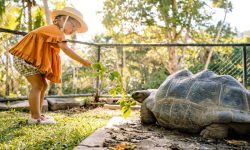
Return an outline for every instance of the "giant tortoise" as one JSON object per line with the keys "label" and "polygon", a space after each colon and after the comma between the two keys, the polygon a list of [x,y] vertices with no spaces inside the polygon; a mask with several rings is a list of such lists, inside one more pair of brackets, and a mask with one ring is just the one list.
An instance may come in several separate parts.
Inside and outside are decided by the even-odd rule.
{"label": "giant tortoise", "polygon": [[249,114],[250,93],[234,78],[228,75],[218,75],[211,71],[207,70],[194,74],[187,70],[181,70],[171,75],[162,83],[158,89],[153,89],[137,91],[132,94],[132,97],[137,101],[142,103],[141,108],[141,119],[142,123],[149,124],[157,123],[161,126],[172,129],[194,133],[199,133],[205,138],[224,138],[228,136],[228,132],[231,131],[242,134],[249,133],[250,129],[250,112]]}

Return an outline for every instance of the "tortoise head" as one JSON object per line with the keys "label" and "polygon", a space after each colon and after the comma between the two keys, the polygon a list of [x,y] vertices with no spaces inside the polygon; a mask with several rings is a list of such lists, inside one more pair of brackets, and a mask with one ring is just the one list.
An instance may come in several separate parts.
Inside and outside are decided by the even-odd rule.
{"label": "tortoise head", "polygon": [[141,103],[148,97],[149,97],[152,92],[152,90],[139,90],[141,91],[136,91],[132,93],[132,98]]}

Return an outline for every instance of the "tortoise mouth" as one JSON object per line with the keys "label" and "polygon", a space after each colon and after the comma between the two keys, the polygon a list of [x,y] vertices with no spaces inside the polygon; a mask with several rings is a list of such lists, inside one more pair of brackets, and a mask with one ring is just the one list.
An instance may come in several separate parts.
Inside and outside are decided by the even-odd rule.
{"label": "tortoise mouth", "polygon": [[137,91],[133,93],[132,94],[132,98],[141,103],[151,94],[147,91]]}
{"label": "tortoise mouth", "polygon": [[133,94],[132,92],[132,97],[135,99],[142,97],[141,96],[139,92],[134,92]]}

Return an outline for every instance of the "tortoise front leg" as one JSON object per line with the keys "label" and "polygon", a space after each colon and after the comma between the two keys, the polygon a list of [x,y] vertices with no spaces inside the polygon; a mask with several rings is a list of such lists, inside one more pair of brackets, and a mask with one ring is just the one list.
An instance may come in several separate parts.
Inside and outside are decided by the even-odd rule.
{"label": "tortoise front leg", "polygon": [[144,101],[141,105],[141,122],[144,124],[154,124],[156,123],[156,119],[154,115],[147,107],[145,102]]}
{"label": "tortoise front leg", "polygon": [[201,131],[200,135],[204,137],[202,138],[217,138],[219,139],[227,137],[228,133],[229,126],[225,124],[211,124]]}

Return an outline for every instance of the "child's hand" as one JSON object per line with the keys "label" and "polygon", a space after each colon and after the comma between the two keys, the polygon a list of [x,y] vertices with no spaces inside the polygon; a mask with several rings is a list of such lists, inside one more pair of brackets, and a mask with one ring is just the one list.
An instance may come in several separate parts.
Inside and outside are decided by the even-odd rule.
{"label": "child's hand", "polygon": [[91,67],[91,64],[93,64],[89,61],[87,60],[83,60],[85,61],[81,63],[86,67]]}

